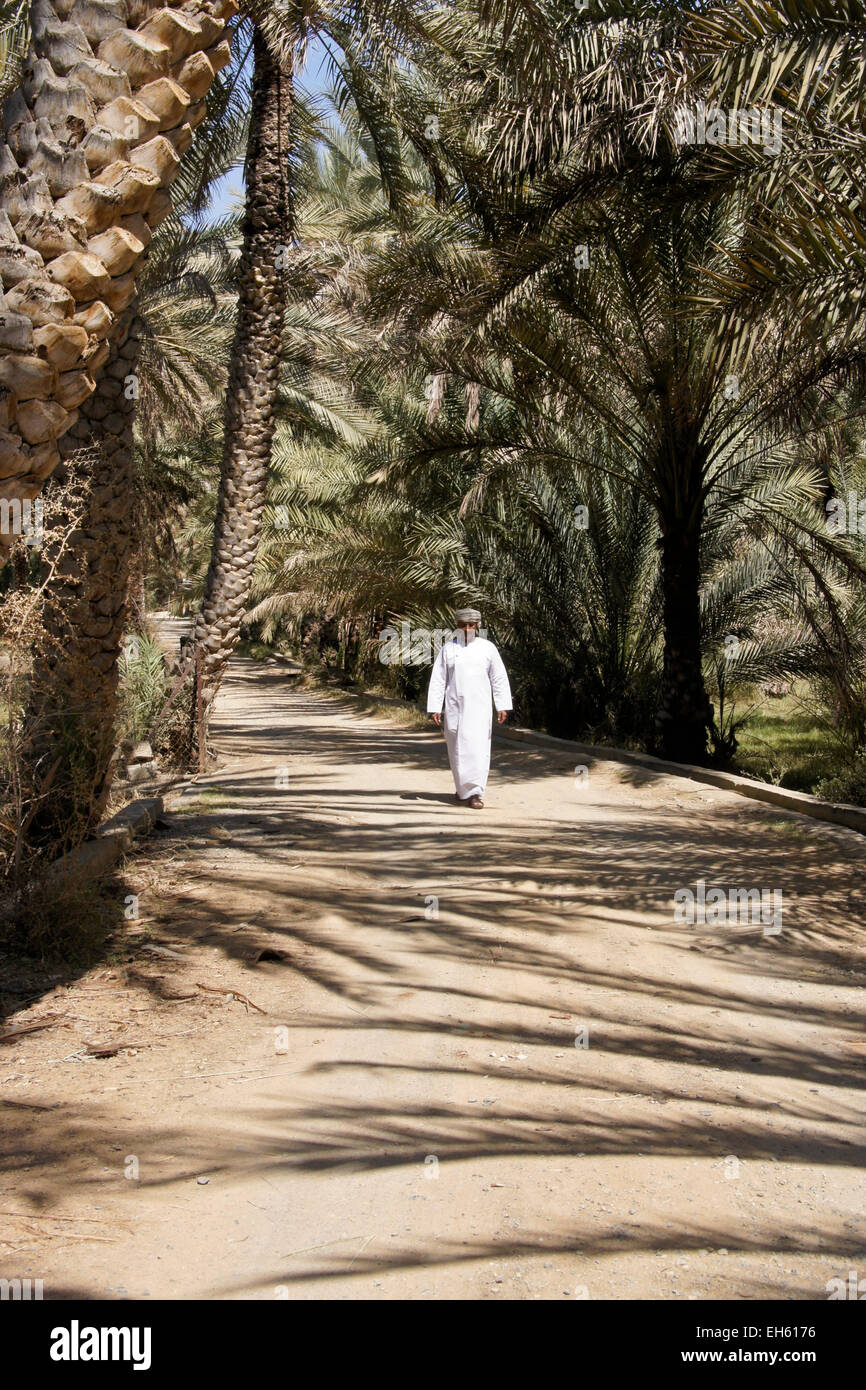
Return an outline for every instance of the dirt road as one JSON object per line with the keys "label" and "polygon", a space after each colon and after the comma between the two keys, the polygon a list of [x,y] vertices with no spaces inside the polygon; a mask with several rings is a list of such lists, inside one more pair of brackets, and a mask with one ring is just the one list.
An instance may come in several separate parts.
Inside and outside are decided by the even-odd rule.
{"label": "dirt road", "polygon": [[[456,807],[441,736],[363,712],[342,698],[291,690],[282,671],[247,663],[236,665],[221,699],[215,737],[225,763],[174,803],[165,829],[130,861],[125,892],[139,901],[111,961],[23,1010],[15,1021],[60,1014],[60,1023],[1,1049],[3,1111],[0,1273],[43,1278],[46,1297],[313,1298],[827,1298],[827,1280],[866,1270],[864,1150],[864,839],[694,783],[604,763],[578,779],[566,757],[518,744],[497,745],[485,811]],[[756,924],[675,922],[674,893],[714,886],[782,893],[781,932]],[[114,1056],[88,1056],[86,1042],[125,1044]]]}

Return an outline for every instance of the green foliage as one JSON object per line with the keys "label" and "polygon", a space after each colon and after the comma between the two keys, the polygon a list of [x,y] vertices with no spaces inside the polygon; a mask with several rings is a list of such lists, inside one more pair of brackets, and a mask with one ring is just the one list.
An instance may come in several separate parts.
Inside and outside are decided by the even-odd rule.
{"label": "green foliage", "polygon": [[121,738],[138,742],[149,737],[167,698],[169,684],[164,651],[157,640],[143,633],[130,635],[127,639],[120,658],[120,702],[119,733]]}
{"label": "green foliage", "polygon": [[815,789],[817,795],[825,800],[839,803],[866,806],[866,753],[860,752],[853,762],[842,768],[834,774],[819,781]]}
{"label": "green foliage", "polygon": [[825,352],[862,369],[866,243],[863,213],[864,148],[862,118],[866,8],[862,0],[785,0],[785,4],[764,0],[758,4],[714,5],[691,21],[689,36],[695,85],[723,106],[773,108],[784,121],[783,150],[772,153],[745,146],[714,150],[702,173],[716,190],[722,183],[749,183],[758,193],[749,215],[742,254],[732,258],[716,282],[717,301],[755,342],[759,339],[770,315],[792,339],[812,338]]}
{"label": "green foliage", "polygon": [[120,663],[120,709],[118,721],[118,736],[121,743],[150,742],[155,755],[164,767],[188,767],[193,734],[190,715],[193,684],[192,674],[183,679],[170,671],[163,648],[157,639],[146,633],[136,633],[127,637]]}
{"label": "green foliage", "polygon": [[740,711],[743,720],[732,769],[748,776],[794,790],[813,793],[828,768],[837,764],[838,751],[827,723],[810,694],[808,685],[803,682],[795,685],[790,693],[780,698],[763,699],[758,691],[751,688],[743,689]]}
{"label": "green foliage", "polygon": [[4,100],[18,85],[21,79],[21,70],[30,40],[29,13],[29,0],[9,0],[0,6],[0,100]]}
{"label": "green foliage", "polygon": [[[859,0],[835,18],[829,3],[733,6],[624,0],[604,15],[547,0],[501,7],[468,2],[446,7],[366,7],[362,17],[321,13],[333,37],[336,121],[305,107],[291,301],[281,353],[279,420],[250,623],[255,638],[277,639],[333,671],[415,699],[428,678],[423,667],[383,667],[377,660],[378,633],[390,621],[443,629],[459,601],[478,604],[513,673],[522,718],[555,732],[642,745],[651,741],[668,645],[660,547],[670,535],[698,536],[699,646],[714,719],[708,733],[717,759],[735,757],[756,685],[783,680],[811,681],[837,748],[856,754],[864,739],[862,541],[827,526],[826,501],[846,486],[863,487],[860,169],[863,151],[854,115],[863,65],[855,47],[863,22]],[[753,147],[687,147],[676,131],[684,102],[779,103],[785,112],[786,146],[777,158]],[[214,430],[203,448],[172,441],[154,471],[170,482],[173,458],[198,477],[181,504],[185,572],[196,579],[209,528]],[[217,228],[200,239],[216,302],[230,317],[232,245]],[[172,293],[195,294],[196,277],[177,272],[197,244],[180,232],[156,266]],[[191,385],[211,402],[219,389],[202,377]],[[202,334],[218,331],[201,299]],[[167,594],[172,556],[159,583]]]}
{"label": "green foliage", "polygon": [[[478,603],[513,672],[523,718],[551,730],[625,742],[648,741],[660,676],[662,616],[655,500],[624,427],[630,405],[611,372],[606,385],[621,420],[600,424],[588,410],[575,363],[557,374],[540,368],[541,347],[558,328],[560,367],[575,323],[567,314],[561,325],[533,288],[499,352],[467,355],[464,323],[444,347],[426,337],[422,319],[395,355],[393,317],[377,299],[386,275],[390,299],[406,309],[434,261],[442,275],[464,273],[467,230],[442,238],[442,215],[427,220],[422,197],[412,239],[382,236],[388,226],[364,145],[342,132],[337,155],[329,147],[313,197],[318,235],[328,226],[329,278],[310,308],[327,316],[336,284],[351,313],[337,360],[327,362],[328,396],[362,403],[369,416],[359,444],[321,417],[278,436],[253,618],[272,634],[281,622],[296,642],[311,613],[354,626],[351,668],[380,687],[415,698],[427,673],[411,666],[385,670],[375,660],[375,637],[383,622],[404,618],[429,628],[448,627],[453,605],[465,598]],[[708,473],[701,609],[707,676],[717,703],[717,752],[728,757],[737,743],[731,696],[741,685],[798,674],[814,663],[819,642],[845,629],[841,614],[850,577],[851,548],[829,536],[820,513],[824,482],[821,470],[798,460],[796,428],[773,432],[763,424],[768,363],[742,394],[725,400],[717,364],[710,368],[720,399],[711,406],[714,448]],[[635,342],[664,334],[651,301],[635,320]],[[425,370],[446,365],[434,409],[424,404]],[[632,435],[640,442],[651,425],[633,410]],[[611,355],[630,350],[611,329]],[[668,277],[659,255],[647,274]],[[717,217],[703,232],[714,236],[725,223]],[[703,370],[696,334],[695,373]],[[610,284],[596,298],[612,298]]]}

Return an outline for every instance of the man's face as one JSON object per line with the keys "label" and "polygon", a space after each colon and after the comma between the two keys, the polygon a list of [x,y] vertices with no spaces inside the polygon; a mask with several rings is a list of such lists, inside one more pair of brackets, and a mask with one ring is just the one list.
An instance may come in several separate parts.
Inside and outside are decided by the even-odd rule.
{"label": "man's face", "polygon": [[478,622],[467,622],[465,623],[461,622],[457,626],[468,635],[474,635],[478,627]]}

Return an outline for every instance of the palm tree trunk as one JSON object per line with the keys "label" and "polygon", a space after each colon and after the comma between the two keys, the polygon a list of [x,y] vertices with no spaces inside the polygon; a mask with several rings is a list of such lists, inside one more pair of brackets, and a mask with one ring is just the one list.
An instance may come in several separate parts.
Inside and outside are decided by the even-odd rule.
{"label": "palm tree trunk", "polygon": [[[59,442],[73,426],[109,356],[109,341],[118,317],[134,298],[136,278],[153,230],[172,211],[168,188],[205,112],[204,98],[216,74],[231,58],[230,43],[223,37],[227,19],[237,12],[236,0],[157,7],[144,0],[100,0],[99,5],[67,0],[61,5],[31,6],[32,44],[23,67],[21,86],[3,102],[3,137],[0,141],[0,360],[0,498],[17,504],[36,497],[59,462]],[[14,537],[0,529],[0,564]]]}
{"label": "palm tree trunk", "polygon": [[438,373],[427,376],[427,401],[426,424],[431,425],[437,423],[441,413],[444,397],[446,378],[444,374]]}
{"label": "palm tree trunk", "polygon": [[237,321],[227,389],[221,474],[212,552],[201,609],[193,629],[193,646],[201,649],[202,692],[206,707],[212,704],[226,663],[236,645],[251,585],[260,534],[274,430],[280,371],[280,350],[287,298],[287,247],[293,233],[292,194],[288,161],[290,144],[289,123],[293,99],[292,73],[283,70],[258,30],[254,38],[254,72],[247,165],[247,195],[238,283]]}
{"label": "palm tree trunk", "polygon": [[133,304],[123,313],[112,340],[104,374],[60,444],[65,458],[86,449],[80,484],[82,512],[60,572],[49,589],[44,616],[44,640],[35,665],[29,715],[36,780],[60,760],[50,791],[32,826],[31,837],[62,849],[64,841],[89,833],[101,818],[109,792],[116,733],[119,652],[126,620],[129,561],[133,539],[133,393],[126,390],[125,379],[137,369],[140,329]]}
{"label": "palm tree trunk", "polygon": [[700,587],[700,543],[702,511],[698,503],[686,519],[679,515],[666,524],[662,516],[662,570],[664,649],[662,681],[656,723],[659,750],[664,757],[690,764],[701,764],[706,761],[708,732],[713,716],[703,677],[701,646]]}
{"label": "palm tree trunk", "polygon": [[466,407],[465,430],[472,435],[478,431],[480,424],[481,387],[479,383],[473,382],[468,382],[465,389]]}

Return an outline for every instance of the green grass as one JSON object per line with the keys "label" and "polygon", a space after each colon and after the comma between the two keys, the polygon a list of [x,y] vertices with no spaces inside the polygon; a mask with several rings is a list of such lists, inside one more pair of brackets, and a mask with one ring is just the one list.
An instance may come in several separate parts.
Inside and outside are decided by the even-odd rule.
{"label": "green grass", "polygon": [[791,789],[811,793],[822,778],[832,775],[838,763],[838,748],[829,731],[806,705],[796,691],[781,699],[764,699],[750,715],[738,735],[739,746],[731,769],[743,775]]}
{"label": "green grass", "polygon": [[238,641],[235,654],[240,657],[246,657],[256,661],[265,661],[271,658],[292,657],[300,662],[300,658],[287,650],[282,643],[269,644],[257,639],[244,638]]}
{"label": "green grass", "polygon": [[413,707],[403,707],[387,704],[376,700],[375,696],[369,696],[363,701],[362,708],[367,712],[383,716],[406,727],[422,730],[432,730],[436,728],[430,716]]}
{"label": "green grass", "polygon": [[277,649],[258,640],[242,639],[237,644],[235,655],[241,657],[245,657],[262,662],[277,653]]}
{"label": "green grass", "polygon": [[762,832],[768,830],[790,839],[812,843],[816,830],[814,822],[804,825],[797,821],[790,820],[765,818],[761,822]]}
{"label": "green grass", "polygon": [[201,814],[229,807],[235,803],[232,795],[218,789],[205,789],[193,796],[180,798],[170,806],[171,814]]}
{"label": "green grass", "polygon": [[310,680],[308,688],[323,690],[330,696],[342,699],[346,706],[362,712],[382,716],[405,727],[430,731],[436,728],[429,715],[408,702],[405,706],[390,704],[386,700],[402,697],[382,695],[379,691],[360,688],[354,693],[363,697],[358,701],[349,690],[341,690],[320,678]]}

